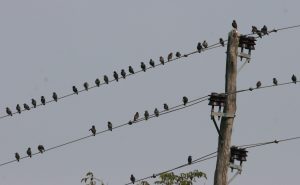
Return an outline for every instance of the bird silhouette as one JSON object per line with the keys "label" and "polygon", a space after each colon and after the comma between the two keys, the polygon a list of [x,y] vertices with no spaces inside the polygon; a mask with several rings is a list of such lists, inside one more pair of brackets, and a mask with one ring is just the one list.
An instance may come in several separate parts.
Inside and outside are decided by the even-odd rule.
{"label": "bird silhouette", "polygon": [[222,46],[223,48],[225,45],[224,40],[221,38],[220,37],[219,42]]}
{"label": "bird silhouette", "polygon": [[104,80],[107,85],[109,83],[109,79],[108,79],[107,75],[104,75]]}
{"label": "bird silhouette", "polygon": [[155,108],[154,113],[157,118],[159,116],[159,112],[157,108]]}
{"label": "bird silhouette", "polygon": [[19,104],[17,104],[16,109],[19,114],[21,114],[21,108]]}
{"label": "bird silhouette", "polygon": [[125,80],[126,76],[126,73],[124,69],[122,69],[121,71],[121,75]]}
{"label": "bird silhouette", "polygon": [[147,110],[144,112],[144,116],[145,120],[148,120],[149,118],[149,112]]}
{"label": "bird silhouette", "polygon": [[266,25],[264,25],[262,29],[261,28],[261,32],[265,35],[268,35],[268,30]]}
{"label": "bird silhouette", "polygon": [[20,158],[20,157],[19,153],[15,153],[15,157],[18,162],[19,162]]}
{"label": "bird silhouette", "polygon": [[167,58],[169,62],[171,59],[172,61],[173,55],[172,51],[171,53],[169,53]]}
{"label": "bird silhouette", "polygon": [[130,179],[130,180],[134,185],[135,181],[135,176],[134,178],[133,174],[131,174]]}
{"label": "bird silhouette", "polygon": [[273,78],[273,83],[274,85],[278,85],[278,82],[276,78]]}
{"label": "bird silhouette", "polygon": [[115,70],[113,74],[114,79],[118,82],[119,78],[118,74]]}
{"label": "bird silhouette", "polygon": [[111,122],[109,121],[108,120],[108,124],[107,127],[108,125],[108,130],[112,131],[113,127]]}
{"label": "bird silhouette", "polygon": [[53,92],[52,97],[55,102],[59,101],[58,100],[58,97],[56,93],[57,92]]}
{"label": "bird silhouette", "polygon": [[94,125],[92,125],[91,129],[88,131],[91,131],[94,136],[96,135],[96,129]]}
{"label": "bird silhouette", "polygon": [[142,63],[141,61],[141,65],[140,66],[143,71],[146,72],[146,66],[143,61]]}
{"label": "bird silhouette", "polygon": [[128,120],[128,124],[131,125],[134,123],[130,120],[129,122]]}
{"label": "bird silhouette", "polygon": [[237,24],[235,20],[233,20],[232,25],[233,28],[236,29],[237,29]]}
{"label": "bird silhouette", "polygon": [[134,122],[138,120],[139,116],[139,112],[136,112],[134,116]]}
{"label": "bird silhouette", "polygon": [[32,156],[31,148],[29,147],[26,152],[29,157],[31,158]]}
{"label": "bird silhouette", "polygon": [[208,47],[208,44],[205,39],[202,44],[203,47],[206,48]]}
{"label": "bird silhouette", "polygon": [[129,66],[129,71],[132,75],[133,74],[135,73],[133,68],[131,67],[133,66]]}
{"label": "bird silhouette", "polygon": [[6,107],[6,112],[8,115],[13,116],[12,112],[9,107]]}
{"label": "bird silhouette", "polygon": [[296,84],[297,82],[297,77],[293,74],[291,78],[294,83]]}
{"label": "bird silhouette", "polygon": [[256,84],[256,88],[260,88],[262,84],[261,81],[258,81]]}
{"label": "bird silhouette", "polygon": [[98,86],[99,88],[100,84],[100,80],[97,78],[95,81],[96,86]]}
{"label": "bird silhouette", "polygon": [[32,98],[31,101],[32,104],[35,109],[37,105],[36,103],[36,100]]}
{"label": "bird silhouette", "polygon": [[75,85],[74,87],[73,85],[72,89],[74,93],[78,95],[78,90]]}
{"label": "bird silhouette", "polygon": [[256,26],[252,26],[252,33],[254,34],[258,32],[258,30]]}
{"label": "bird silhouette", "polygon": [[40,153],[43,153],[45,150],[44,146],[42,145],[38,145],[38,149]]}
{"label": "bird silhouette", "polygon": [[30,108],[25,102],[23,105],[25,110],[30,110]]}
{"label": "bird silhouette", "polygon": [[149,62],[150,66],[152,66],[154,68],[155,67],[155,63],[151,58]]}
{"label": "bird silhouette", "polygon": [[161,55],[159,59],[159,60],[162,65],[164,65],[165,61],[164,63],[164,59]]}
{"label": "bird silhouette", "polygon": [[44,106],[46,103],[46,101],[44,96],[41,96],[41,102]]}
{"label": "bird silhouette", "polygon": [[184,105],[186,105],[188,103],[188,99],[185,95],[182,99]]}
{"label": "bird silhouette", "polygon": [[167,104],[165,102],[164,104],[163,107],[164,105],[164,110],[167,111],[169,110],[169,108]]}
{"label": "bird silhouette", "polygon": [[192,156],[188,156],[188,164],[191,165],[192,163]]}
{"label": "bird silhouette", "polygon": [[203,48],[201,43],[199,42],[198,41],[197,47],[197,51],[200,53],[201,52]]}
{"label": "bird silhouette", "polygon": [[178,58],[182,57],[181,56],[181,53],[180,52],[176,52],[175,56]]}
{"label": "bird silhouette", "polygon": [[89,87],[88,81],[87,83],[86,81],[83,85],[85,90],[88,91]]}

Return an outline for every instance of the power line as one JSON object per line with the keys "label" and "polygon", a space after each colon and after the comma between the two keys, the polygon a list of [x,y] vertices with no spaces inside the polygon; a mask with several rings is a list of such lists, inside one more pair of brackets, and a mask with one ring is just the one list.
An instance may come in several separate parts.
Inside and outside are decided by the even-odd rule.
{"label": "power line", "polygon": [[253,148],[266,145],[273,144],[277,144],[282,142],[293,141],[291,140],[296,140],[300,139],[300,136],[296,136],[298,137],[292,137],[279,140],[276,140],[275,138],[275,140],[263,142],[251,144],[243,145],[238,146],[238,147],[247,149],[252,148]]}

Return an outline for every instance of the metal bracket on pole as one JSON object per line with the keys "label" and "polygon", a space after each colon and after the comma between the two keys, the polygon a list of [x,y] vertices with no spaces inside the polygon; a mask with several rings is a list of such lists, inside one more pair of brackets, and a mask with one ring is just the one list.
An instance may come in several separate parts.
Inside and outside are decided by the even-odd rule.
{"label": "metal bracket on pole", "polygon": [[213,121],[219,136],[221,139],[222,141],[223,139],[221,133],[216,121],[214,116],[211,116],[211,118]]}
{"label": "metal bracket on pole", "polygon": [[246,60],[238,70],[237,72],[238,74],[247,63],[250,63],[251,57],[251,56],[252,55],[248,54],[242,52],[238,54],[239,57],[243,58],[247,59]]}
{"label": "metal bracket on pole", "polygon": [[235,114],[231,113],[216,112],[211,112],[211,116],[225,117],[230,118],[234,118],[235,116]]}
{"label": "metal bracket on pole", "polygon": [[236,165],[231,163],[230,166],[231,169],[237,169],[237,171],[229,180],[227,184],[229,185],[237,176],[237,175],[241,174],[242,170],[242,166],[240,165]]}

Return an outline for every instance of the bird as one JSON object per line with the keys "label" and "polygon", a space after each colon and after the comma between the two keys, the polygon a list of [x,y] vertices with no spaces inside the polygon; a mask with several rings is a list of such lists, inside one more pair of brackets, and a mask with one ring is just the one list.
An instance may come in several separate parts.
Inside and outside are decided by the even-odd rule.
{"label": "bird", "polygon": [[208,47],[208,44],[205,39],[202,44],[203,47],[206,48]]}
{"label": "bird", "polygon": [[237,24],[235,20],[233,20],[232,25],[233,28],[236,29],[237,29]]}
{"label": "bird", "polygon": [[78,95],[78,88],[77,90],[76,86],[73,86],[72,88],[74,93]]}
{"label": "bird", "polygon": [[21,114],[21,108],[19,104],[17,104],[16,109],[19,114]]}
{"label": "bird", "polygon": [[83,85],[85,90],[88,91],[89,87],[88,81],[87,83],[86,81]]}
{"label": "bird", "polygon": [[222,46],[223,48],[225,45],[224,40],[221,38],[220,37],[219,42]]}
{"label": "bird", "polygon": [[96,86],[98,86],[99,88],[100,84],[100,80],[97,78],[95,81]]}
{"label": "bird", "polygon": [[197,47],[197,51],[200,53],[202,49],[202,44],[199,42],[198,41]]}
{"label": "bird", "polygon": [[13,115],[9,107],[6,107],[6,113],[11,116],[13,116]]}
{"label": "bird", "polygon": [[32,98],[31,101],[32,104],[35,109],[37,105],[36,103],[36,100]]}
{"label": "bird", "polygon": [[23,104],[24,108],[24,109],[29,110],[30,110],[30,107],[25,103]]}
{"label": "bird", "polygon": [[134,123],[130,120],[129,122],[128,120],[128,124],[131,125]]}
{"label": "bird", "polygon": [[159,112],[157,108],[155,108],[154,113],[157,118],[159,116]]}
{"label": "bird", "polygon": [[293,74],[291,78],[294,83],[296,84],[297,82],[297,77]]}
{"label": "bird", "polygon": [[273,78],[273,83],[274,85],[278,85],[278,82],[276,78]]}
{"label": "bird", "polygon": [[188,103],[188,99],[185,95],[182,99],[184,105],[186,105]]}
{"label": "bird", "polygon": [[256,84],[256,88],[260,88],[262,84],[261,81],[258,81]]}
{"label": "bird", "polygon": [[188,156],[188,164],[191,165],[192,163],[192,156]]}
{"label": "bird", "polygon": [[58,97],[56,93],[57,92],[53,92],[52,97],[55,102],[59,101],[58,100]]}
{"label": "bird", "polygon": [[142,63],[141,61],[141,65],[140,66],[143,71],[146,72],[146,66],[143,61]]}
{"label": "bird", "polygon": [[109,80],[107,76],[105,74],[104,76],[104,80],[107,85],[109,82]]}
{"label": "bird", "polygon": [[124,69],[122,69],[121,71],[121,75],[125,80],[126,76],[126,73]]}
{"label": "bird", "polygon": [[132,75],[133,74],[135,73],[132,67],[133,66],[129,66],[129,71]]}
{"label": "bird", "polygon": [[46,103],[45,97],[43,96],[41,96],[41,101],[44,106]]}
{"label": "bird", "polygon": [[258,30],[256,26],[252,26],[252,33],[254,34],[258,32]]}
{"label": "bird", "polygon": [[134,178],[133,174],[131,174],[130,179],[130,180],[134,185],[135,181],[135,176]]}
{"label": "bird", "polygon": [[113,127],[112,129],[112,124],[109,120],[108,122],[108,126],[107,124],[108,128],[108,130],[112,131]]}
{"label": "bird", "polygon": [[266,25],[264,25],[262,29],[261,27],[261,31],[264,35],[268,35],[268,30]]}
{"label": "bird", "polygon": [[118,82],[119,78],[118,74],[115,70],[113,74],[114,79]]}
{"label": "bird", "polygon": [[42,145],[38,145],[38,149],[40,153],[43,153],[45,150],[44,146]]}
{"label": "bird", "polygon": [[169,53],[167,58],[169,62],[171,59],[172,61],[173,55],[172,51],[171,53]]}
{"label": "bird", "polygon": [[151,59],[150,59],[149,63],[154,69],[155,65],[155,62]]}
{"label": "bird", "polygon": [[181,56],[181,53],[180,52],[176,52],[175,56],[178,58],[182,57]]}
{"label": "bird", "polygon": [[164,65],[164,59],[161,55],[159,59],[159,60],[162,65]]}
{"label": "bird", "polygon": [[19,162],[20,158],[20,157],[19,153],[15,153],[15,157],[18,162]]}
{"label": "bird", "polygon": [[167,111],[169,110],[169,108],[167,104],[165,102],[164,104],[163,107],[164,105],[164,110]]}
{"label": "bird", "polygon": [[144,112],[144,116],[145,120],[148,120],[149,118],[149,112],[147,110]]}
{"label": "bird", "polygon": [[91,131],[94,136],[96,135],[96,129],[94,125],[92,125],[92,128],[88,131]]}
{"label": "bird", "polygon": [[138,120],[139,116],[139,112],[136,112],[134,116],[134,122]]}
{"label": "bird", "polygon": [[31,158],[32,156],[31,148],[29,147],[26,152],[29,157]]}

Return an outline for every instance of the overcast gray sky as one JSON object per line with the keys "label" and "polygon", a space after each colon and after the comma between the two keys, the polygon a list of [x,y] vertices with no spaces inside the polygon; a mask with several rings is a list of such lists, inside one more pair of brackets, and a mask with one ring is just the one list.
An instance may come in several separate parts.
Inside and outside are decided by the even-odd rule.
{"label": "overcast gray sky", "polygon": [[[262,27],[265,23],[270,29],[299,24],[299,1],[294,0],[252,1],[178,1],[145,1],[131,0],[127,1],[65,0],[0,0],[0,77],[2,86],[0,100],[1,115],[5,114],[5,106],[15,108],[16,104],[30,103],[31,98],[39,99],[42,94],[49,100],[54,90],[60,96],[72,92],[72,85],[82,87],[83,82],[88,81],[91,85],[97,77],[102,78],[106,73],[110,78],[114,70],[120,70],[131,65],[138,70],[141,61],[148,62],[151,57],[156,61],[160,55],[166,56],[170,51],[188,52],[194,50],[198,41],[206,40],[210,44],[217,42],[220,37],[226,38],[231,28],[232,19],[236,19],[241,33],[249,33],[252,25]],[[0,163],[13,160],[15,151],[23,156],[30,145],[35,152],[37,145],[42,144],[47,148],[89,134],[89,129],[93,123],[99,130],[105,129],[107,121],[118,124],[128,121],[136,111],[153,110],[157,106],[161,111],[163,102],[171,106],[179,104],[183,95],[192,99],[217,91],[224,91],[225,55],[225,48],[219,48],[178,61],[106,86],[89,91],[10,118],[0,120]],[[71,185],[80,184],[80,180],[87,171],[92,171],[95,175],[111,185],[123,184],[129,181],[130,173],[139,178],[185,163],[188,155],[196,157],[204,155],[217,149],[217,133],[210,119],[210,107],[205,102],[194,107],[163,116],[130,127],[126,127],[95,137],[15,163],[0,167],[0,184],[11,185],[21,184],[40,185],[49,185],[58,184]],[[246,93],[237,96],[237,115],[234,125],[232,143],[237,145],[271,140],[300,135],[299,130],[299,84]],[[256,81],[261,80],[263,84],[270,84],[274,76],[281,82],[289,81],[292,74],[300,76],[299,49],[299,29],[277,32],[258,41],[250,63],[238,74],[238,89],[256,85]],[[245,164],[242,175],[237,177],[232,185],[270,184],[275,185],[299,185],[299,142],[294,141],[250,150],[248,160]],[[207,173],[208,181],[202,180],[198,184],[212,184],[215,165],[215,159],[183,169],[176,172],[199,169]]]}

